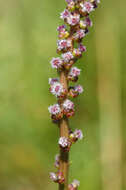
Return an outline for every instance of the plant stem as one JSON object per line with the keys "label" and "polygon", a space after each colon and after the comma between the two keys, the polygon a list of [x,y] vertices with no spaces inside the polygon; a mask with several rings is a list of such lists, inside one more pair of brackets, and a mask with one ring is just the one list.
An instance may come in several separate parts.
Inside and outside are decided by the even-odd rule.
{"label": "plant stem", "polygon": [[[59,171],[62,172],[65,179],[65,183],[63,184],[59,184],[59,190],[67,190],[68,188],[68,178],[69,162],[69,152],[64,152],[61,148],[60,150],[60,166]],[[59,126],[60,130],[60,137],[64,137],[68,138],[69,134],[69,127],[68,120],[65,116],[60,122]],[[62,85],[63,85],[67,92],[68,90],[67,74],[67,72],[63,71],[60,74],[60,81]]]}

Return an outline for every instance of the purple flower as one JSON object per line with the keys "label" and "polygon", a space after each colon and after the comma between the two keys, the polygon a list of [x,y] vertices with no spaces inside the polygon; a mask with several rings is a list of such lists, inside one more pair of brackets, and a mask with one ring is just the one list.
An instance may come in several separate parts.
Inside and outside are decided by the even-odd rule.
{"label": "purple flower", "polygon": [[69,143],[68,139],[65,137],[60,137],[59,142],[58,142],[61,147],[64,148],[68,147]]}
{"label": "purple flower", "polygon": [[74,87],[74,90],[80,94],[83,92],[83,87],[80,85],[78,85]]}
{"label": "purple flower", "polygon": [[93,24],[89,17],[86,17],[85,20],[81,20],[80,23],[80,28],[85,29],[85,35],[88,31],[88,28],[86,27],[91,27]]}
{"label": "purple flower", "polygon": [[54,82],[51,86],[50,88],[50,92],[57,97],[61,96],[61,95],[64,91],[64,89],[62,85],[60,85],[62,84],[58,82]]}
{"label": "purple flower", "polygon": [[76,129],[73,134],[74,134],[75,138],[81,140],[83,139],[83,134],[81,130]]}
{"label": "purple flower", "polygon": [[58,40],[57,46],[58,44],[58,50],[60,51],[68,48],[71,47],[72,42],[70,41],[72,40],[67,40],[63,39],[65,40]]}
{"label": "purple flower", "polygon": [[73,26],[78,24],[80,20],[80,15],[78,14],[73,14],[75,15],[70,14],[67,18],[67,22],[68,24]]}
{"label": "purple flower", "polygon": [[75,181],[74,179],[72,183],[74,187],[78,187],[80,184],[80,182],[79,181],[75,179]]}
{"label": "purple flower", "polygon": [[82,54],[80,50],[81,49],[78,49],[74,48],[73,53],[74,56],[76,57],[80,57]]}
{"label": "purple flower", "polygon": [[62,25],[57,27],[57,31],[61,32],[61,31],[66,29],[66,25]]}
{"label": "purple flower", "polygon": [[75,39],[82,39],[85,35],[85,30],[80,29],[80,30],[77,31],[75,35]]}
{"label": "purple flower", "polygon": [[68,190],[77,190],[78,186],[79,188],[80,182],[78,180],[74,180],[68,187]]}
{"label": "purple flower", "polygon": [[56,82],[59,82],[59,79],[57,78],[49,78],[49,84],[52,85]]}
{"label": "purple flower", "polygon": [[86,26],[87,26],[91,27],[93,24],[90,18],[88,17],[86,17],[85,22]]}
{"label": "purple flower", "polygon": [[66,8],[60,15],[60,18],[64,20],[65,19],[69,17],[70,13]]}
{"label": "purple flower", "polygon": [[74,58],[73,54],[71,52],[67,52],[61,55],[64,61],[64,62],[68,63],[70,60]]}
{"label": "purple flower", "polygon": [[72,67],[69,74],[71,76],[76,77],[80,75],[80,71],[82,71],[76,67]]}
{"label": "purple flower", "polygon": [[57,58],[52,58],[51,63],[50,61],[52,68],[56,68],[57,69],[62,67],[62,61],[59,57]]}
{"label": "purple flower", "polygon": [[80,3],[80,5],[82,9],[81,8],[82,12],[86,12],[89,13],[93,11],[94,9],[94,7],[92,3],[87,1],[83,2],[85,3]]}
{"label": "purple flower", "polygon": [[50,172],[50,178],[52,181],[57,182],[58,178],[56,174],[57,173]]}
{"label": "purple flower", "polygon": [[70,110],[74,110],[74,103],[71,101],[67,99],[66,99],[63,104],[63,108],[68,111]]}
{"label": "purple flower", "polygon": [[55,104],[51,106],[48,108],[50,114],[55,115],[59,114],[61,111],[59,104]]}
{"label": "purple flower", "polygon": [[79,49],[81,52],[85,52],[86,51],[86,47],[84,46],[82,46],[84,45],[80,43],[79,45]]}

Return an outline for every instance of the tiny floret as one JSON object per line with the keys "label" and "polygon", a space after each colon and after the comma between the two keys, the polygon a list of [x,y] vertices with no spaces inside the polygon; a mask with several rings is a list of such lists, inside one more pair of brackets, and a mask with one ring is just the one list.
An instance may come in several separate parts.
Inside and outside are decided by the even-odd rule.
{"label": "tiny floret", "polygon": [[81,130],[76,129],[73,134],[74,134],[75,138],[81,140],[83,139],[83,134]]}
{"label": "tiny floret", "polygon": [[76,40],[81,39],[85,36],[85,30],[81,29],[77,31],[75,35],[75,38]]}
{"label": "tiny floret", "polygon": [[75,15],[70,14],[67,19],[67,22],[68,24],[73,26],[78,24],[80,20],[80,15],[78,14],[73,14]]}
{"label": "tiny floret", "polygon": [[59,142],[59,144],[62,148],[66,148],[69,144],[68,139],[65,137],[60,137],[58,144]]}
{"label": "tiny floret", "polygon": [[62,31],[66,29],[66,25],[61,25],[57,27],[57,31],[61,32]]}
{"label": "tiny floret", "polygon": [[52,58],[51,63],[50,61],[52,68],[54,68],[58,69],[62,67],[62,61],[59,57],[57,58]]}
{"label": "tiny floret", "polygon": [[70,13],[66,8],[60,15],[60,18],[64,20],[65,19],[69,17]]}
{"label": "tiny floret", "polygon": [[50,178],[52,181],[57,182],[58,178],[56,174],[57,173],[50,172]]}
{"label": "tiny floret", "polygon": [[74,181],[73,179],[72,185],[75,187],[79,187],[80,186],[80,182],[79,181],[75,179]]}
{"label": "tiny floret", "polygon": [[63,104],[63,108],[66,110],[73,110],[74,108],[74,103],[71,101],[67,99],[68,100],[65,100]]}
{"label": "tiny floret", "polygon": [[84,92],[82,91],[84,91],[82,86],[80,85],[76,85],[78,86],[74,86],[76,87],[74,88],[76,92],[78,92],[80,94]]}
{"label": "tiny floret", "polygon": [[63,61],[67,63],[72,59],[74,58],[73,54],[71,52],[67,52],[63,54],[62,55]]}
{"label": "tiny floret", "polygon": [[86,17],[84,23],[85,21],[86,26],[87,26],[91,27],[93,24],[93,23],[89,17]]}
{"label": "tiny floret", "polygon": [[50,89],[50,92],[57,97],[61,96],[61,95],[64,91],[64,89],[61,83],[57,82],[55,82],[51,85]]}
{"label": "tiny floret", "polygon": [[60,81],[59,80],[58,78],[49,78],[49,84],[52,85],[56,82]]}
{"label": "tiny floret", "polygon": [[58,40],[57,47],[58,45],[58,49],[59,51],[64,50],[70,47],[71,47],[71,40]]}
{"label": "tiny floret", "polygon": [[86,47],[84,45],[80,43],[79,45],[79,49],[81,52],[85,52],[86,51]]}
{"label": "tiny floret", "polygon": [[69,74],[70,75],[74,77],[79,76],[81,71],[81,70],[76,67],[72,67]]}
{"label": "tiny floret", "polygon": [[50,114],[55,115],[60,113],[61,111],[59,104],[55,104],[51,106],[48,108]]}
{"label": "tiny floret", "polygon": [[80,182],[78,180],[74,180],[68,187],[68,190],[77,190],[78,186],[79,188]]}
{"label": "tiny floret", "polygon": [[83,2],[85,3],[80,3],[80,5],[82,9],[81,8],[82,12],[86,12],[89,13],[93,11],[94,9],[94,8],[93,4],[87,1]]}

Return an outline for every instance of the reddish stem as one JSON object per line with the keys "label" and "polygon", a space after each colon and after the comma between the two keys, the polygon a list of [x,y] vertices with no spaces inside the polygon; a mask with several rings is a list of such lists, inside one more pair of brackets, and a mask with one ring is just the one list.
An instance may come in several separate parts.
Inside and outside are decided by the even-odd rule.
{"label": "reddish stem", "polygon": [[[64,184],[59,184],[59,190],[68,190],[68,178],[69,162],[69,152],[64,152],[63,149],[60,149],[60,166],[59,171],[62,172],[65,179],[65,180]],[[60,122],[59,126],[60,128],[60,137],[64,137],[68,138],[69,136],[69,127],[68,120],[65,116]],[[68,90],[67,74],[67,72],[63,71],[60,74],[60,81],[62,85],[63,85],[67,92]]]}

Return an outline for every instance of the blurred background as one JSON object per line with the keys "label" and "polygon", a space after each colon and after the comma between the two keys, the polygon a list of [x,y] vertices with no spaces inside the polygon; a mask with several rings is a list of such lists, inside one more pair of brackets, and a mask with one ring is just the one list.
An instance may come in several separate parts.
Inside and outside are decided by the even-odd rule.
{"label": "blurred background", "polygon": [[[57,75],[56,71],[51,68],[49,63],[52,57],[56,56],[57,26],[62,23],[59,18],[59,14],[65,7],[65,0],[18,0],[0,0],[0,190],[50,190],[57,189],[57,184],[53,184],[49,178],[49,171],[55,171],[53,164],[55,155],[58,151],[57,141],[59,136],[59,132],[56,126],[52,123],[47,109],[49,105],[55,103],[56,99],[49,93],[48,77],[53,77]],[[70,120],[70,125],[73,129],[78,128],[82,129],[84,134],[84,140],[74,145],[71,150],[70,159],[72,163],[70,170],[70,182],[75,178],[81,181],[80,190],[126,190],[126,112],[126,44],[126,12],[125,10],[126,2],[122,1],[106,0],[108,1],[102,1],[98,9],[93,13],[92,18],[94,24],[89,33],[84,40],[84,43],[87,47],[87,52],[80,61],[76,65],[83,70],[78,83],[84,85],[85,93],[75,100],[74,99],[77,111],[75,117]]]}

